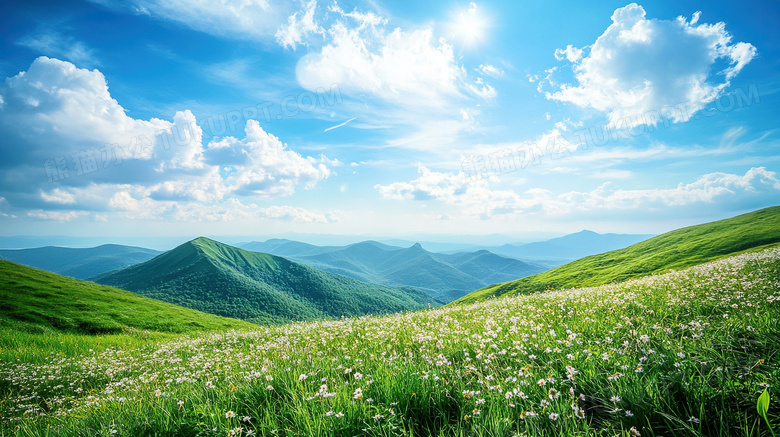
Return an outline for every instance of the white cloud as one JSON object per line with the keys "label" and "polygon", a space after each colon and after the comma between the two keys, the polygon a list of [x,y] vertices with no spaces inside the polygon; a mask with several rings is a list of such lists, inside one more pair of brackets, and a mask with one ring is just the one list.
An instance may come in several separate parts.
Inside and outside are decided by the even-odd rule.
{"label": "white cloud", "polygon": [[496,97],[497,94],[494,88],[490,85],[485,83],[481,77],[478,77],[474,82],[474,83],[469,85],[469,90],[473,93],[484,99],[488,99]]}
{"label": "white cloud", "polygon": [[[546,216],[558,216],[583,212],[634,211],[685,206],[718,201],[733,202],[746,195],[759,196],[780,195],[780,182],[775,173],[763,167],[750,168],[743,176],[726,173],[709,173],[688,184],[679,183],[677,187],[636,190],[615,189],[610,181],[591,191],[573,191],[557,194],[545,189],[536,188],[520,193],[510,190],[497,190],[489,187],[498,180],[485,178],[470,182],[462,172],[458,174],[433,172],[420,164],[418,178],[408,182],[400,182],[374,186],[385,199],[428,201],[439,201],[449,205],[462,207],[465,214],[476,215],[485,218],[503,214],[542,214]],[[623,173],[613,173],[612,178],[623,178]]]}
{"label": "white cloud", "polygon": [[210,163],[221,166],[225,181],[230,190],[245,195],[272,196],[293,194],[295,185],[303,185],[307,189],[313,188],[318,182],[325,179],[330,175],[330,170],[325,166],[326,158],[303,157],[295,151],[290,150],[277,137],[264,131],[256,120],[249,120],[246,125],[246,136],[242,141],[230,136],[219,141],[208,143],[207,158]]}
{"label": "white cloud", "polygon": [[505,74],[503,70],[489,64],[480,64],[477,71],[479,71],[486,75],[494,77],[501,77]]}
{"label": "white cloud", "polygon": [[42,199],[46,202],[61,204],[75,204],[76,202],[75,198],[72,193],[67,192],[59,188],[55,188],[48,193],[41,191],[40,195]]}
{"label": "white cloud", "polygon": [[[181,24],[192,29],[218,36],[254,40],[265,40],[272,37],[290,14],[295,6],[294,2],[266,0],[222,0],[218,1],[204,0],[130,0],[129,5],[132,13],[160,18]],[[90,0],[110,8],[124,10],[128,3],[109,0]]]}
{"label": "white cloud", "polygon": [[[89,148],[99,149],[107,144],[118,144],[129,149],[133,140],[146,139],[147,145],[151,147],[157,132],[170,128],[173,124],[159,119],[138,120],[128,117],[123,109],[111,96],[104,76],[97,70],[80,69],[71,63],[46,57],[38,57],[27,70],[5,80],[5,87],[0,89],[5,104],[1,108],[0,128],[6,137],[29,146],[8,152],[27,157],[34,156],[41,162],[56,155],[65,155]],[[129,153],[137,158],[150,158],[148,153]],[[140,147],[136,147],[132,152],[141,152]],[[143,146],[139,141],[136,146]]]}
{"label": "white cloud", "polygon": [[561,213],[598,209],[605,210],[620,210],[655,207],[678,207],[702,202],[710,203],[725,196],[745,195],[752,192],[757,194],[780,191],[780,183],[775,172],[768,171],[763,166],[749,169],[743,176],[719,172],[707,174],[688,184],[679,183],[675,188],[636,190],[613,189],[611,183],[606,183],[591,192],[578,192],[574,191],[546,199],[545,209]]}
{"label": "white cloud", "polygon": [[338,21],[327,30],[330,41],[317,52],[311,52],[300,59],[296,68],[297,81],[306,89],[328,88],[337,83],[343,92],[372,94],[383,99],[400,103],[429,106],[438,105],[442,98],[456,96],[460,93],[459,86],[465,74],[463,69],[456,63],[452,48],[445,40],[436,41],[430,28],[406,32],[398,28],[388,33],[382,29],[371,26],[351,28]]}
{"label": "white cloud", "polygon": [[83,211],[48,211],[38,209],[40,210],[34,210],[27,212],[27,217],[40,220],[53,221],[68,222],[83,216],[88,215],[88,213]]}
{"label": "white cloud", "polygon": [[[725,23],[698,24],[699,13],[695,14],[690,22],[681,16],[672,21],[645,18],[645,9],[633,3],[616,10],[612,16],[612,23],[590,48],[586,56],[574,46],[556,50],[556,58],[561,59],[565,57],[572,63],[578,85],[565,84],[558,87],[550,78],[549,84],[558,90],[545,93],[548,99],[564,101],[606,112],[611,123],[633,116],[686,102],[689,111],[678,112],[671,116],[672,122],[685,122],[697,111],[720,96],[732,77],[756,56],[756,47],[744,42],[732,44],[732,37],[725,29]],[[729,67],[719,72],[717,64],[722,59],[729,63]],[[635,117],[633,123],[648,123],[645,119]],[[649,123],[656,123],[658,119],[650,119]]]}
{"label": "white cloud", "polygon": [[94,50],[88,47],[85,43],[74,38],[63,34],[59,31],[41,26],[33,32],[24,36],[15,42],[18,45],[32,49],[44,55],[62,58],[82,66],[98,66],[100,64],[95,57]]}
{"label": "white cloud", "polygon": [[[292,195],[298,188],[311,189],[331,174],[331,168],[342,164],[336,159],[304,157],[261,128],[256,120],[247,121],[245,138],[226,137],[203,146],[203,135],[195,117],[189,110],[175,112],[172,121],[153,119],[146,121],[129,118],[120,104],[110,96],[105,78],[99,71],[80,69],[65,61],[40,56],[26,71],[7,79],[0,96],[7,103],[0,107],[0,137],[4,138],[3,144],[15,146],[0,148],[0,165],[5,177],[0,180],[0,193],[12,207],[29,211],[28,217],[57,220],[71,220],[80,217],[61,210],[64,205],[74,211],[107,213],[111,212],[129,217],[155,219],[163,217],[186,218],[196,202],[210,211],[207,216],[226,218],[238,215],[229,209],[237,197],[266,198]],[[323,221],[300,213],[300,220],[316,223]]]}
{"label": "white cloud", "polygon": [[633,173],[627,170],[609,169],[608,170],[598,171],[589,176],[596,179],[608,179],[612,180],[617,179],[628,179],[632,177]]}
{"label": "white cloud", "polygon": [[567,45],[566,49],[556,49],[554,55],[557,60],[561,61],[566,58],[569,62],[578,62],[582,57],[583,53],[583,49],[576,48],[572,45]]}
{"label": "white cloud", "polygon": [[498,214],[513,212],[530,205],[512,190],[493,190],[488,187],[496,179],[481,179],[471,182],[463,172],[457,174],[432,171],[420,164],[418,168],[419,177],[409,182],[397,182],[386,185],[377,184],[374,188],[378,190],[381,196],[387,199],[424,201],[433,200],[439,201],[449,204],[463,207],[466,214],[477,215],[486,218]]}
{"label": "white cloud", "polygon": [[287,24],[280,27],[277,31],[275,35],[277,42],[284,47],[295,50],[297,45],[302,44],[306,44],[305,40],[313,34],[320,34],[324,33],[324,29],[315,21],[314,15],[317,5],[317,0],[311,0],[305,5],[305,9],[299,18],[300,11],[289,16]]}
{"label": "white cloud", "polygon": [[265,218],[287,221],[298,223],[327,223],[339,221],[338,215],[331,212],[324,214],[317,213],[303,208],[288,206],[272,206],[258,209],[258,215]]}

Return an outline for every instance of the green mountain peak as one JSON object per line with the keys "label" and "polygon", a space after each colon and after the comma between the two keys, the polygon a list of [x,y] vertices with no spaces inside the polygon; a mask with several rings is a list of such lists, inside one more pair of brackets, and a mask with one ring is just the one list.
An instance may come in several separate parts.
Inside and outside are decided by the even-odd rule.
{"label": "green mountain peak", "polygon": [[262,323],[274,323],[376,313],[384,313],[419,309],[436,302],[422,291],[409,288],[396,288],[369,284],[339,275],[324,272],[272,255],[244,250],[201,236],[145,262],[94,278],[97,282],[122,288],[164,301],[214,314]]}

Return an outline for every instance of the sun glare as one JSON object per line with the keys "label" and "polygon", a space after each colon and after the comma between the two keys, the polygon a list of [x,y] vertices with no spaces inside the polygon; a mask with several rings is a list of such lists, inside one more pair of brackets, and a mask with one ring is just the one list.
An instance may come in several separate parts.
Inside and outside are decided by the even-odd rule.
{"label": "sun glare", "polygon": [[474,2],[471,2],[466,9],[459,9],[453,13],[453,18],[449,25],[448,33],[455,42],[465,47],[473,47],[483,40],[485,36],[485,31],[488,26],[487,19]]}

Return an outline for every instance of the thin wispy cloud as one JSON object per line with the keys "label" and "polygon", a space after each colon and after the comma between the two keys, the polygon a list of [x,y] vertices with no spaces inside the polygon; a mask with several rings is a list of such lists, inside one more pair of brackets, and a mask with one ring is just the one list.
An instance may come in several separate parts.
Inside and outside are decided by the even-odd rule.
{"label": "thin wispy cloud", "polygon": [[357,118],[358,117],[355,117],[351,118],[342,123],[326,128],[323,132],[327,132],[344,126],[346,125]]}

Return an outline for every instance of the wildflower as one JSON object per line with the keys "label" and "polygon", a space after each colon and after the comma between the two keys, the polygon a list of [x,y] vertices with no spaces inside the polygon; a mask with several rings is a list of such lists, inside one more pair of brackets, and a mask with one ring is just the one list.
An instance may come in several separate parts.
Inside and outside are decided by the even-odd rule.
{"label": "wildflower", "polygon": [[552,388],[548,391],[548,395],[549,399],[553,400],[558,398],[560,396],[560,392],[555,389],[556,388]]}
{"label": "wildflower", "polygon": [[609,399],[614,403],[617,403],[621,401],[621,398],[618,396],[613,396]]}
{"label": "wildflower", "polygon": [[559,417],[560,416],[556,413],[550,413],[548,417],[549,417],[550,420],[557,421]]}
{"label": "wildflower", "polygon": [[307,377],[307,375],[305,374],[301,374],[298,379],[300,381],[304,381]]}
{"label": "wildflower", "polygon": [[329,417],[329,416],[333,416],[335,413],[333,411],[329,411],[324,414]]}
{"label": "wildflower", "polygon": [[250,422],[251,420],[251,416],[243,416],[242,419],[243,422]]}
{"label": "wildflower", "polygon": [[355,373],[354,376],[354,378],[358,380],[362,379],[363,375],[360,373]]}
{"label": "wildflower", "polygon": [[353,395],[353,399],[360,400],[363,398],[362,388],[358,388],[354,391]]}
{"label": "wildflower", "polygon": [[693,416],[691,416],[688,420],[689,422],[696,423],[700,423],[700,420],[697,418]]}
{"label": "wildflower", "polygon": [[273,391],[271,390],[275,390],[274,389],[272,385],[268,385],[266,388],[266,390]]}
{"label": "wildflower", "polygon": [[344,417],[344,414],[341,412],[338,413],[337,414],[336,412],[335,417],[339,418]]}
{"label": "wildflower", "polygon": [[631,427],[630,430],[629,430],[632,437],[640,437],[641,435],[639,431],[634,427]]}
{"label": "wildflower", "polygon": [[227,412],[226,411],[225,416],[227,418],[235,418],[236,416],[236,415],[232,410]]}
{"label": "wildflower", "polygon": [[626,410],[625,413],[626,416],[629,417],[633,417],[634,415],[630,410]]}

